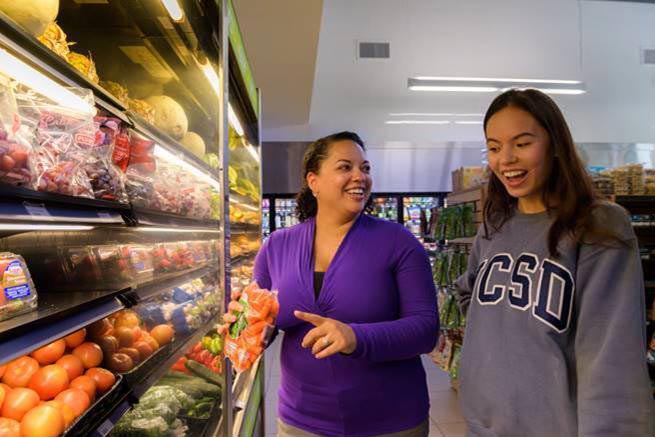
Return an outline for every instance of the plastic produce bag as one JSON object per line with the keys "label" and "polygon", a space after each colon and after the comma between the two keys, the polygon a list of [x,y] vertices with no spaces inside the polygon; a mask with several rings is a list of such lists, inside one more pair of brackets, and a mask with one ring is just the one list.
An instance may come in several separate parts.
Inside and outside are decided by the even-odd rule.
{"label": "plastic produce bag", "polygon": [[21,124],[16,102],[9,78],[0,73],[0,182],[14,186],[33,188],[33,177],[29,164],[30,156],[35,141],[34,130]]}
{"label": "plastic produce bag", "polygon": [[[95,127],[92,113],[75,110],[58,106],[42,96],[28,91],[16,94],[19,113],[24,124],[36,131],[36,147],[29,161],[32,172],[35,178],[35,186],[37,190],[81,197],[93,198],[93,191],[83,167],[89,152],[95,145]],[[68,88],[66,89],[93,107],[94,103],[92,90],[79,88]]]}
{"label": "plastic produce bag", "polygon": [[129,130],[130,154],[126,174],[127,180],[125,184],[128,196],[132,204],[138,207],[155,209],[160,210],[160,206],[154,190],[153,181],[157,167],[154,155],[155,143],[133,130]]}
{"label": "plastic produce bag", "polygon": [[122,128],[122,123],[119,119],[111,117],[95,117],[95,123],[97,128],[95,138],[95,143],[87,157],[84,168],[93,190],[95,198],[99,199],[123,202],[127,202],[127,195],[125,189],[125,177],[121,169],[113,164],[113,156],[116,139]]}
{"label": "plastic produce bag", "polygon": [[37,307],[37,292],[26,264],[22,256],[7,252],[2,252],[0,255],[0,274],[2,291],[0,289],[0,321],[7,319],[22,313],[27,312]]}
{"label": "plastic produce bag", "polygon": [[225,355],[229,358],[237,372],[242,372],[250,368],[254,362],[262,353],[264,348],[265,336],[267,332],[266,327],[273,325],[279,311],[279,303],[277,299],[277,292],[261,289],[253,282],[244,290],[238,302],[244,310],[235,313],[237,320],[231,324],[227,333],[224,346]]}

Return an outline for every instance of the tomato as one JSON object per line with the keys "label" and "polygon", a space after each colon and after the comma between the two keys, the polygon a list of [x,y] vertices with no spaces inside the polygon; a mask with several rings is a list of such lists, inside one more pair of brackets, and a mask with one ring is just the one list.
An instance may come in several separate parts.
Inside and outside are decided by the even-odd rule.
{"label": "tomato", "polygon": [[65,351],[66,343],[64,339],[60,339],[47,345],[32,352],[31,356],[35,359],[42,365],[52,364],[62,357]]}
{"label": "tomato", "polygon": [[77,418],[87,410],[90,404],[90,400],[88,396],[84,391],[80,389],[75,388],[65,390],[58,394],[55,399],[62,402],[70,407]]}
{"label": "tomato", "polygon": [[133,330],[134,341],[136,342],[140,340],[143,332],[141,328],[139,327],[134,327]]}
{"label": "tomato", "polygon": [[169,325],[163,324],[155,326],[151,331],[150,335],[156,340],[159,345],[164,345],[169,343],[172,341],[174,333],[173,329]]}
{"label": "tomato", "polygon": [[68,354],[61,357],[56,363],[58,365],[62,367],[68,374],[69,379],[71,381],[84,373],[84,367],[82,362],[80,358],[72,354]]}
{"label": "tomato", "polygon": [[61,411],[53,405],[40,405],[27,412],[23,418],[20,425],[20,435],[26,437],[32,437],[36,436],[43,437],[56,437],[63,433],[64,429],[64,419]]}
{"label": "tomato", "polygon": [[73,349],[83,343],[86,337],[86,329],[82,329],[68,335],[64,339],[66,344],[68,348]]}
{"label": "tomato", "polygon": [[132,328],[126,327],[115,328],[115,335],[119,342],[120,347],[131,347],[134,342],[134,333]]}
{"label": "tomato", "polygon": [[27,412],[38,405],[40,399],[38,394],[34,390],[26,388],[20,387],[11,390],[6,394],[1,413],[3,417],[20,421]]}
{"label": "tomato", "polygon": [[6,364],[4,365],[0,365],[0,379],[4,374],[7,366]]}
{"label": "tomato", "polygon": [[135,364],[141,361],[141,357],[139,351],[135,348],[129,348],[125,347],[127,348],[120,348],[116,353],[128,355],[132,360],[134,364]]}
{"label": "tomato", "polygon": [[0,417],[0,437],[20,437],[20,424],[18,421],[8,418]]}
{"label": "tomato", "polygon": [[115,319],[114,328],[117,329],[123,327],[134,328],[139,326],[140,320],[138,316],[134,311],[130,310],[123,310],[118,313]]}
{"label": "tomato", "polygon": [[115,381],[115,377],[113,373],[108,370],[101,368],[96,367],[87,370],[85,374],[90,377],[95,381],[98,393],[105,393],[114,385]]}
{"label": "tomato", "polygon": [[146,359],[150,356],[151,356],[154,351],[149,343],[145,341],[138,341],[132,346],[139,351],[140,358],[142,361]]}
{"label": "tomato", "polygon": [[0,387],[0,410],[1,412],[2,405],[4,401],[4,399],[6,395],[6,390],[2,387]]}
{"label": "tomato", "polygon": [[28,384],[32,376],[39,370],[39,362],[31,357],[23,356],[9,363],[1,381],[13,388],[20,387],[26,387]]}
{"label": "tomato", "polygon": [[49,400],[53,398],[63,391],[67,389],[69,385],[69,379],[68,374],[64,368],[58,365],[54,364],[43,367],[38,371],[37,371],[30,380],[28,387],[37,392],[42,400]]}
{"label": "tomato", "polygon": [[75,415],[70,407],[62,402],[57,400],[52,400],[44,403],[45,405],[49,405],[53,406],[58,409],[61,413],[64,421],[64,428],[67,429],[72,423],[75,419]]}
{"label": "tomato", "polygon": [[126,354],[120,353],[115,353],[109,357],[107,361],[107,365],[109,369],[120,373],[124,373],[130,371],[134,367],[134,363],[130,356]]}
{"label": "tomato", "polygon": [[148,343],[155,352],[160,346],[158,342],[148,333],[143,333],[140,341],[144,341]]}
{"label": "tomato", "polygon": [[78,346],[73,350],[73,355],[74,355],[80,358],[85,368],[87,369],[98,366],[102,362],[103,358],[103,353],[101,348],[95,343],[85,342]]}
{"label": "tomato", "polygon": [[95,322],[88,326],[88,334],[89,338],[94,339],[98,338],[105,334],[105,333],[112,328],[112,323],[107,319],[105,318]]}
{"label": "tomato", "polygon": [[92,402],[95,398],[97,388],[95,380],[92,377],[85,375],[78,377],[71,381],[70,388],[75,388],[83,390],[89,397]]}

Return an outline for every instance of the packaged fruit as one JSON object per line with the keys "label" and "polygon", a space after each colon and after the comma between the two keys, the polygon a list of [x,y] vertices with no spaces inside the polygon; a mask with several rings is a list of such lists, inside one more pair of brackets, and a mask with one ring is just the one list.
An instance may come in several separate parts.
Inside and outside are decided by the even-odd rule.
{"label": "packaged fruit", "polygon": [[[16,94],[21,123],[36,131],[35,148],[29,159],[29,166],[34,178],[34,185],[36,190],[81,197],[93,198],[93,191],[83,167],[87,157],[95,142],[95,128],[91,111],[75,110],[58,106],[42,96],[28,91]],[[93,95],[90,90],[78,88],[66,88],[70,93],[92,108],[94,104]]]}
{"label": "packaged fruit", "polygon": [[114,164],[113,160],[114,148],[117,138],[124,129],[123,124],[119,119],[111,117],[95,117],[94,122],[96,126],[95,139],[94,145],[89,152],[84,165],[84,169],[92,187],[95,198],[98,199],[122,202],[127,202],[127,194],[125,188],[125,176],[121,169]]}
{"label": "packaged fruit", "polygon": [[129,261],[136,281],[140,283],[148,280],[152,278],[154,271],[154,267],[151,247],[146,245],[127,245],[122,247],[123,254]]}
{"label": "packaged fruit", "polygon": [[259,288],[258,284],[253,282],[245,288],[238,302],[241,310],[232,312],[236,317],[236,321],[230,325],[226,335],[224,349],[225,355],[229,358],[237,372],[242,372],[250,368],[263,351],[268,326],[272,326],[279,311],[279,304],[277,298],[277,292]]}
{"label": "packaged fruit", "polygon": [[123,257],[120,246],[110,245],[93,246],[91,250],[95,253],[99,268],[103,279],[103,283],[121,287],[134,281],[134,273],[131,266],[130,261],[127,257]]}
{"label": "packaged fruit", "polygon": [[1,278],[0,303],[0,321],[34,309],[37,305],[37,292],[26,264],[22,256],[8,252],[0,253],[0,272]]}

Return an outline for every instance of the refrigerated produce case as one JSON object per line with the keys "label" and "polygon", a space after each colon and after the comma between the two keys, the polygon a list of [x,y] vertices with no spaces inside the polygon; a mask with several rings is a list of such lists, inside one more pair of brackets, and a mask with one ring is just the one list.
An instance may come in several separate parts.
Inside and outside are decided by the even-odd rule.
{"label": "refrigerated produce case", "polygon": [[[223,338],[215,332],[232,290],[250,279],[253,258],[261,239],[260,98],[252,80],[233,10],[228,2],[181,2],[181,15],[173,17],[160,1],[81,2],[70,0],[40,2],[35,20],[26,22],[10,7],[0,5],[0,43],[0,240],[3,288],[0,294],[0,378],[34,402],[25,416],[5,401],[0,416],[12,416],[25,435],[38,435],[43,424],[65,435],[252,435],[261,417],[261,378],[258,366],[236,377],[223,355]],[[55,398],[57,402],[36,405]]]}
{"label": "refrigerated produce case", "polygon": [[389,195],[373,195],[373,210],[371,213],[373,216],[395,222],[398,222],[400,200],[397,196]]}

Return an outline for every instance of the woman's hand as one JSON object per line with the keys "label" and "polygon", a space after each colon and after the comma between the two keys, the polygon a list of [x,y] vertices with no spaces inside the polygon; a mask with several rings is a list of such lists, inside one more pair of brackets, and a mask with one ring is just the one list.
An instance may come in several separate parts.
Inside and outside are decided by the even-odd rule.
{"label": "woman's hand", "polygon": [[298,311],[294,311],[294,315],[298,318],[316,326],[306,334],[302,341],[302,348],[312,348],[312,354],[318,359],[322,359],[337,353],[350,354],[355,351],[357,343],[355,334],[351,327],[339,321],[314,314]]}

